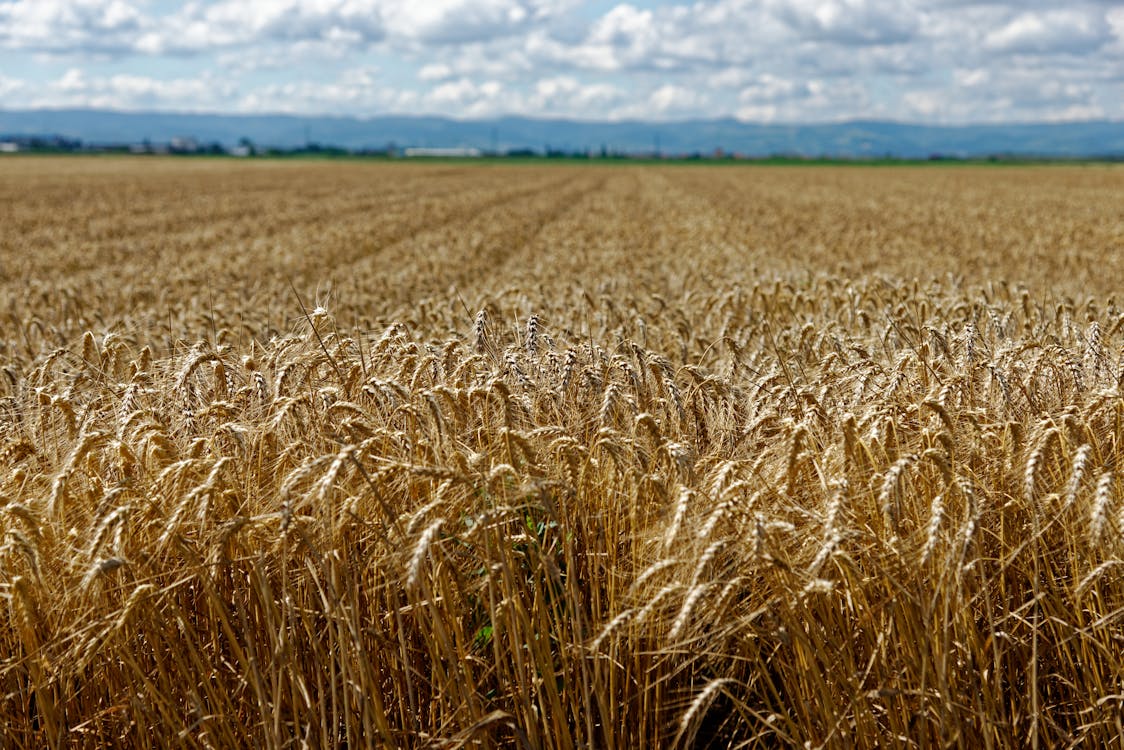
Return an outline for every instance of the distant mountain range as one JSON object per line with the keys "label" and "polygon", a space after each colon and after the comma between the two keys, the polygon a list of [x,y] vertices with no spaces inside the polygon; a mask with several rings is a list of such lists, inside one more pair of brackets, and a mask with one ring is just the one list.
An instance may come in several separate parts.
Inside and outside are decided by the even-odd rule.
{"label": "distant mountain range", "polygon": [[0,137],[55,135],[79,139],[88,144],[168,142],[174,138],[193,138],[202,143],[218,142],[229,148],[245,138],[262,147],[294,148],[310,142],[351,149],[396,147],[477,148],[487,151],[507,151],[517,149],[644,153],[659,151],[666,154],[714,153],[715,149],[752,156],[785,155],[843,157],[871,157],[926,158],[931,156],[978,157],[1001,154],[1050,157],[1124,157],[1124,121],[937,126],[875,121],[793,125],[748,123],[729,118],[666,122],[607,122],[509,117],[481,120],[464,120],[430,116],[327,117],[129,112],[83,109],[22,110],[0,110]]}

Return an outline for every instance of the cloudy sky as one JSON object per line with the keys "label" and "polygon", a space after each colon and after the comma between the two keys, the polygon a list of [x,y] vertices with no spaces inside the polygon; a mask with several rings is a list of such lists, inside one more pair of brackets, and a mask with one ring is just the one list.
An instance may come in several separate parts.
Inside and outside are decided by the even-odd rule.
{"label": "cloudy sky", "polygon": [[520,114],[604,119],[732,116],[752,121],[803,122],[875,117],[917,122],[976,122],[1124,118],[1124,0],[1016,1],[930,0],[697,0],[693,2],[586,0],[113,0],[0,0],[0,108],[88,106],[135,110],[333,114],[434,113],[462,117]]}

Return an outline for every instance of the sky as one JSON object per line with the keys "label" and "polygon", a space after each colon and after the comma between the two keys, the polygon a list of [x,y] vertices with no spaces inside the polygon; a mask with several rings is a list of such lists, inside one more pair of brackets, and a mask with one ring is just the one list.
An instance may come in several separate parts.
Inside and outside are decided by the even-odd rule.
{"label": "sky", "polygon": [[831,122],[865,117],[935,124],[1124,119],[1124,0],[1023,1],[923,0],[698,0],[691,2],[576,0],[133,0],[0,0],[0,108],[93,107],[125,110],[336,115],[429,114],[475,119],[508,114],[600,120],[732,117],[753,122]]}

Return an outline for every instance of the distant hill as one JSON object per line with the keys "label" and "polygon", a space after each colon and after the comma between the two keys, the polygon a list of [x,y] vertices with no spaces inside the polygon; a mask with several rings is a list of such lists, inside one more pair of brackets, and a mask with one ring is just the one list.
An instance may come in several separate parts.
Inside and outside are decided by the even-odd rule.
{"label": "distant hill", "polygon": [[324,117],[128,112],[82,109],[21,111],[0,110],[0,136],[56,135],[80,139],[87,143],[136,143],[146,139],[159,143],[181,136],[232,146],[245,137],[260,146],[290,148],[313,142],[352,149],[397,147],[462,147],[578,151],[651,152],[658,148],[666,154],[712,153],[716,149],[753,156],[787,154],[805,156],[926,158],[933,155],[976,157],[1000,154],[1052,157],[1124,157],[1124,121],[938,126],[869,121],[801,125],[755,124],[729,119],[706,119],[660,123],[636,121],[604,122],[508,117],[483,120],[463,120],[432,116]]}

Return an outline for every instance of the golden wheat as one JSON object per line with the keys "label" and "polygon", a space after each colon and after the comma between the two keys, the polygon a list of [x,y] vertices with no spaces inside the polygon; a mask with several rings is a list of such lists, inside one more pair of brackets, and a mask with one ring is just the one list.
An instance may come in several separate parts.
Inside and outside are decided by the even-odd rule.
{"label": "golden wheat", "polygon": [[1114,294],[1124,266],[1119,167],[842,169],[552,167],[103,159],[4,159],[0,195],[0,596],[0,745],[7,747],[656,747],[1111,746],[1124,741],[1124,508],[1115,493],[1124,440],[1124,312]]}

